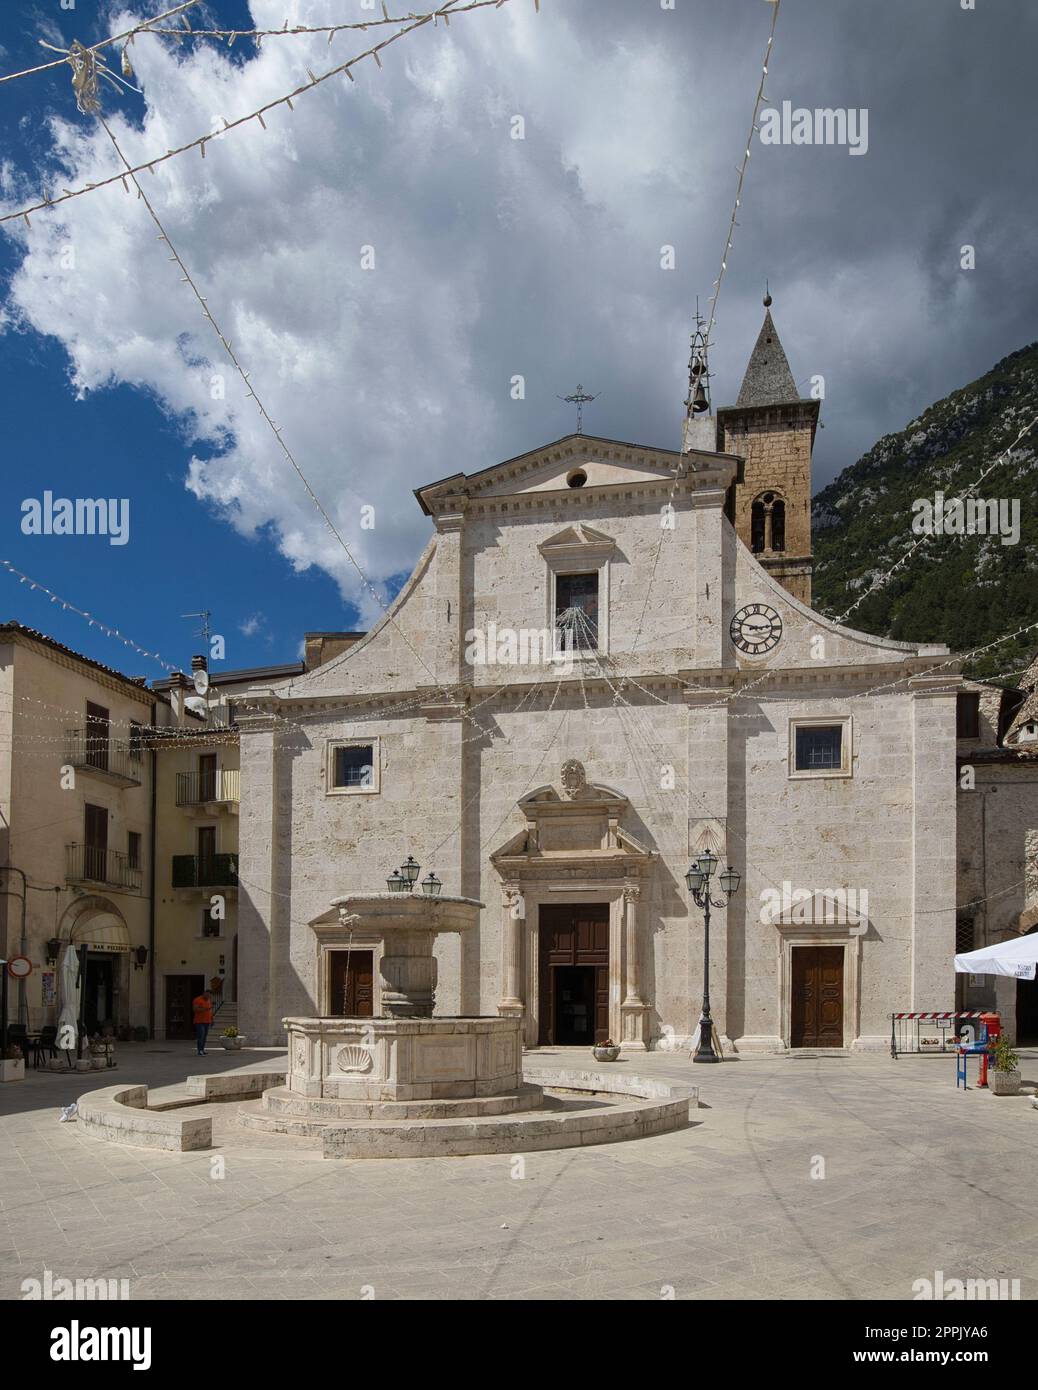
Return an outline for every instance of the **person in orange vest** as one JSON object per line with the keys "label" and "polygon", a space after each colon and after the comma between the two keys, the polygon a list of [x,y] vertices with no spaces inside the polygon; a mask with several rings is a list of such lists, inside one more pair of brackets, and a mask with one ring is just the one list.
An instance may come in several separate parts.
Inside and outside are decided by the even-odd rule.
{"label": "person in orange vest", "polygon": [[193,1021],[195,1029],[198,1056],[207,1056],[205,1049],[209,1028],[213,1021],[213,1004],[211,991],[206,990],[192,1001]]}

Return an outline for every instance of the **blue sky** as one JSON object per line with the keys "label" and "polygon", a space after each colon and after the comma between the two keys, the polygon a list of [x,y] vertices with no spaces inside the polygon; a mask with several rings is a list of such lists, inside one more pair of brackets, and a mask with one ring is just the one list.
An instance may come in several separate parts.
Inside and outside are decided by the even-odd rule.
{"label": "blue sky", "polygon": [[[677,447],[691,310],[715,277],[771,10],[759,0],[591,0],[518,0],[406,38],[349,84],[337,78],[267,120],[165,164],[145,186],[313,483],[374,581],[393,594],[429,535],[411,489],[457,470],[470,472],[563,435],[574,417],[556,398],[580,382],[601,395],[585,415],[588,433]],[[888,432],[1037,336],[1031,92],[1038,12],[1023,0],[928,3],[783,0],[767,98],[870,110],[870,152],[756,146],[714,341],[715,404],[732,402],[760,323],[763,279],[770,278],[776,321],[799,382],[821,371],[828,381],[815,464],[816,490]],[[207,384],[225,366],[138,202],[116,188],[93,192],[0,237],[5,468],[0,486],[0,557],[179,664],[199,646],[182,614],[209,607],[232,667],[296,659],[304,630],[365,627],[377,613],[233,381],[216,403]],[[130,54],[145,96],[104,94],[104,109],[131,156],[151,155],[247,112],[371,42],[342,34],[210,48],[141,35]],[[0,85],[4,207],[112,172],[115,156],[90,117],[77,114],[65,69]],[[40,61],[39,37],[97,41],[121,12],[156,13],[160,1],[60,6],[7,0],[0,23],[3,73]],[[129,498],[131,542],[118,548],[97,537],[22,536],[21,502],[43,494]],[[0,572],[0,611],[135,675],[163,673]],[[213,0],[203,12],[219,26],[371,18],[355,0]],[[65,244],[75,247],[75,271],[62,277],[55,264]],[[960,271],[959,246],[977,244],[977,271]],[[375,531],[359,529],[362,505],[376,506]],[[661,246],[676,247],[675,271],[661,269]],[[379,256],[374,275],[359,266],[366,245]],[[525,401],[509,397],[514,374],[526,378]],[[509,138],[521,112],[527,138]]]}

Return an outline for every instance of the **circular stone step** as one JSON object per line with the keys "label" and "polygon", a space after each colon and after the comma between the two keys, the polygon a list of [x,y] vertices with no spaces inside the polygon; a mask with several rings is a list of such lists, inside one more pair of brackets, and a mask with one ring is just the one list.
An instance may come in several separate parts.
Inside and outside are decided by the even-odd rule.
{"label": "circular stone step", "polygon": [[524,1083],[518,1087],[496,1095],[445,1100],[378,1101],[302,1096],[283,1085],[264,1090],[261,1104],[263,1113],[272,1118],[304,1118],[322,1125],[338,1120],[351,1120],[361,1122],[411,1120],[455,1119],[518,1113],[538,1108],[543,1103],[543,1090],[538,1084]]}

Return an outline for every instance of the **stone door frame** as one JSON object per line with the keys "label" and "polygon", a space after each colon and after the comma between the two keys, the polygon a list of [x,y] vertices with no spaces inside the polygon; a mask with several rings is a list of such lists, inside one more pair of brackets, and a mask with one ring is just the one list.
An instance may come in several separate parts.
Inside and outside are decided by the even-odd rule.
{"label": "stone door frame", "polygon": [[592,881],[573,885],[557,881],[549,883],[533,883],[521,888],[525,907],[525,987],[524,1034],[526,1047],[539,1046],[541,1014],[544,1003],[540,997],[540,908],[549,905],[607,904],[609,908],[609,1035],[615,1042],[622,1037],[621,1004],[626,992],[626,965],[623,948],[624,906],[624,883],[597,884]]}
{"label": "stone door frame", "polygon": [[859,1033],[860,1011],[860,987],[861,931],[858,924],[790,924],[776,923],[778,930],[778,1002],[782,1045],[788,1050],[791,1046],[793,950],[802,947],[828,947],[841,948],[843,952],[843,1034],[842,1047],[849,1049]]}

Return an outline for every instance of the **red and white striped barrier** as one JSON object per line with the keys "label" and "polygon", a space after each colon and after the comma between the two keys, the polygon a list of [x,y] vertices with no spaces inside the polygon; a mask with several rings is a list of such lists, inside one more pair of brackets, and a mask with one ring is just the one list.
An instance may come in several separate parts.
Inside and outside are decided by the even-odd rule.
{"label": "red and white striped barrier", "polygon": [[[953,1022],[973,1020],[979,1020],[986,1011],[982,1010],[962,1011],[904,1011],[891,1014],[891,1054],[894,1059],[901,1053],[942,1053],[954,1051],[957,1044]],[[921,1039],[920,1026],[930,1025],[932,1031]]]}
{"label": "red and white striped barrier", "polygon": [[944,1019],[968,1019],[981,1017],[983,1010],[974,1010],[972,1011],[951,1011],[941,1012],[923,1011],[894,1013],[891,1017],[896,1020],[911,1019],[931,1020]]}

